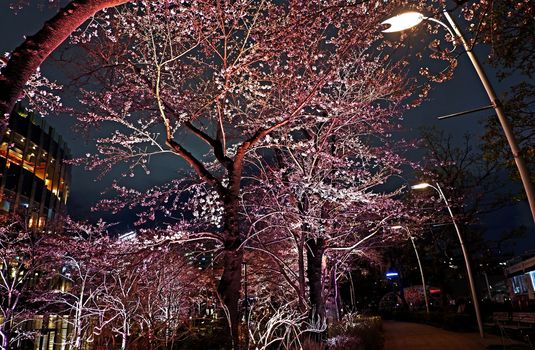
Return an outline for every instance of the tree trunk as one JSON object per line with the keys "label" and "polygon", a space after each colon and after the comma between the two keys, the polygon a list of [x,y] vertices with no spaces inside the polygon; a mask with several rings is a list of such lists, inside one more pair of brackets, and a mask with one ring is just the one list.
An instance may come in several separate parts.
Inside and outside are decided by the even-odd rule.
{"label": "tree trunk", "polygon": [[339,321],[340,319],[340,307],[339,298],[338,283],[336,279],[337,273],[337,265],[335,264],[329,268],[329,272],[328,279],[328,294],[326,304],[326,315],[328,322]]}
{"label": "tree trunk", "polygon": [[8,322],[7,322],[4,320],[2,325],[0,325],[0,329],[1,345],[0,349],[2,350],[6,350],[8,349],[9,341],[9,335]]}
{"label": "tree trunk", "polygon": [[321,237],[316,239],[307,239],[307,273],[309,288],[309,298],[311,307],[310,316],[311,321],[317,324],[322,324],[325,320],[325,305],[323,295],[323,265],[322,267],[324,248],[324,241]]}
{"label": "tree trunk", "polygon": [[239,188],[239,176],[234,177],[230,176],[230,183],[228,192],[224,195],[224,228],[225,236],[223,260],[224,271],[218,286],[218,292],[226,309],[226,314],[229,324],[230,337],[232,341],[232,348],[236,350],[240,348],[239,339],[239,303],[241,287],[241,270],[243,259],[243,251],[240,246],[242,242],[240,235],[238,222]]}
{"label": "tree trunk", "polygon": [[239,349],[239,303],[241,283],[241,267],[243,259],[243,251],[234,249],[225,249],[224,256],[224,271],[218,287],[218,291],[226,308],[227,316],[229,324],[230,335],[233,349]]}
{"label": "tree trunk", "polygon": [[61,44],[83,23],[97,12],[105,8],[117,6],[131,0],[73,0],[56,15],[44,24],[43,28],[34,35],[29,37],[18,47],[13,51],[7,64],[2,70],[0,77],[0,134],[2,138],[6,129],[8,118],[15,104],[22,94],[25,84],[47,57]]}
{"label": "tree trunk", "polygon": [[122,337],[121,342],[121,350],[126,350],[127,345],[127,341],[129,333],[129,328],[127,318],[125,315],[123,322],[123,331],[121,334]]}
{"label": "tree trunk", "polygon": [[304,254],[305,246],[305,239],[304,234],[299,235],[299,240],[297,245],[298,253],[299,280],[299,303],[301,308],[306,312],[306,304],[305,300],[306,292],[305,264]]}

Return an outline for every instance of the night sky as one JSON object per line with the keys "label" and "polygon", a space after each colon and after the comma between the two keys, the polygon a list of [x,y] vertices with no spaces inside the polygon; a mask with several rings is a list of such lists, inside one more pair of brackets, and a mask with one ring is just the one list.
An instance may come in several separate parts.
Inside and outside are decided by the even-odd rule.
{"label": "night sky", "polygon": [[[439,122],[435,117],[442,115],[488,105],[489,101],[466,55],[459,57],[459,65],[452,80],[436,86],[430,95],[428,100],[405,115],[405,131],[403,137],[409,138],[417,136],[416,130],[422,126],[435,126],[455,135],[460,140],[467,130],[476,138],[482,135],[484,121],[492,115],[491,111],[484,111]],[[33,7],[24,10],[15,16],[10,9],[6,0],[0,2],[0,49],[2,53],[11,51],[23,41],[23,36],[34,34],[55,11],[49,9],[38,10]],[[526,238],[517,244],[516,252],[520,253],[535,248],[535,226],[532,221],[527,200],[503,209],[481,218],[481,222],[487,229],[486,236],[493,239],[502,231],[523,224],[529,229]],[[109,176],[100,181],[95,181],[95,174],[89,173],[76,166],[72,172],[71,194],[68,205],[69,214],[78,219],[98,216],[88,210],[98,198],[100,193],[110,186],[113,177]],[[47,121],[60,133],[67,142],[74,157],[81,156],[92,150],[91,144],[72,132],[72,119],[64,116],[47,117]],[[139,173],[130,183],[139,188],[159,183],[176,176],[182,163],[161,160],[152,164],[150,176]],[[519,76],[503,81],[495,79],[495,71],[486,65],[487,73],[499,95],[505,92],[510,85],[527,78]],[[104,216],[109,221],[121,221],[120,230],[127,230],[134,219],[133,215],[124,214],[119,217]],[[41,70],[52,80],[59,74],[56,66],[45,63]],[[487,54],[484,48],[475,51],[483,62]],[[511,183],[512,188],[521,185]],[[473,141],[477,145],[477,139]]]}

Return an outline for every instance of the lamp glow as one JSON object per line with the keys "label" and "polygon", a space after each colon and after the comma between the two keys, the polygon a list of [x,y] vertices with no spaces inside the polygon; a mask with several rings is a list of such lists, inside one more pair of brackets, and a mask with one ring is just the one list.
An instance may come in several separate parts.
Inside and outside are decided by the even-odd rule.
{"label": "lamp glow", "polygon": [[387,33],[398,32],[409,29],[421,23],[425,18],[425,16],[419,12],[411,11],[412,12],[407,12],[397,15],[386,20],[380,24],[387,25],[391,26],[381,32]]}
{"label": "lamp glow", "polygon": [[431,185],[427,183],[421,183],[419,184],[418,184],[411,186],[411,189],[415,190],[424,189],[430,187]]}
{"label": "lamp glow", "polygon": [[397,277],[399,274],[396,272],[389,272],[385,274],[387,278],[388,277]]}

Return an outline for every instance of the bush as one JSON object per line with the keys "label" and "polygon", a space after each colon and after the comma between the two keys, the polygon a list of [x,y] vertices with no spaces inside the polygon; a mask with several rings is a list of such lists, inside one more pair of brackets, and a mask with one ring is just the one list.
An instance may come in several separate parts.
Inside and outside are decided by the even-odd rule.
{"label": "bush", "polygon": [[365,317],[354,314],[350,314],[345,316],[343,320],[329,327],[327,345],[329,350],[382,350],[384,341],[382,333],[382,321],[380,317]]}

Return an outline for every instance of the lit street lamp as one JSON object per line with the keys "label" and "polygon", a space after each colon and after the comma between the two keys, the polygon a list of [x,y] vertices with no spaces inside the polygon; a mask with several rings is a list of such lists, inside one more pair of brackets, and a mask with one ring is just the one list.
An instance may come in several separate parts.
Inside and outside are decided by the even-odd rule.
{"label": "lit street lamp", "polygon": [[418,251],[414,241],[414,238],[411,233],[407,227],[401,226],[397,225],[399,226],[392,226],[391,229],[396,230],[402,229],[406,231],[408,234],[410,238],[417,260],[421,276],[422,286],[425,304],[426,308],[426,312],[429,313],[429,305],[427,295],[427,290],[423,270],[420,259]]}
{"label": "lit street lamp", "polygon": [[482,321],[479,306],[479,302],[477,296],[470,263],[467,250],[464,244],[464,241],[461,234],[458,226],[447,199],[444,194],[439,184],[436,182],[436,187],[427,183],[422,183],[412,186],[411,185],[411,189],[417,190],[421,189],[425,189],[430,187],[434,189],[438,192],[440,197],[444,202],[446,206],[450,216],[459,240],[465,263],[468,278],[475,312],[479,330],[480,335],[482,338],[484,337]]}
{"label": "lit street lamp", "polygon": [[448,30],[452,37],[455,43],[457,39],[461,42],[486,91],[492,106],[496,113],[501,126],[513,155],[528,201],[530,207],[533,220],[535,223],[535,194],[525,162],[520,153],[520,149],[512,131],[511,126],[504,113],[501,101],[498,98],[479,61],[475,55],[471,47],[467,42],[460,30],[448,12],[444,9],[443,14],[449,23],[451,28],[444,23],[434,18],[426,17],[422,14],[418,12],[408,12],[389,18],[381,23],[391,26],[382,32],[388,33],[402,31],[416,26],[425,20],[431,21],[439,24]]}

